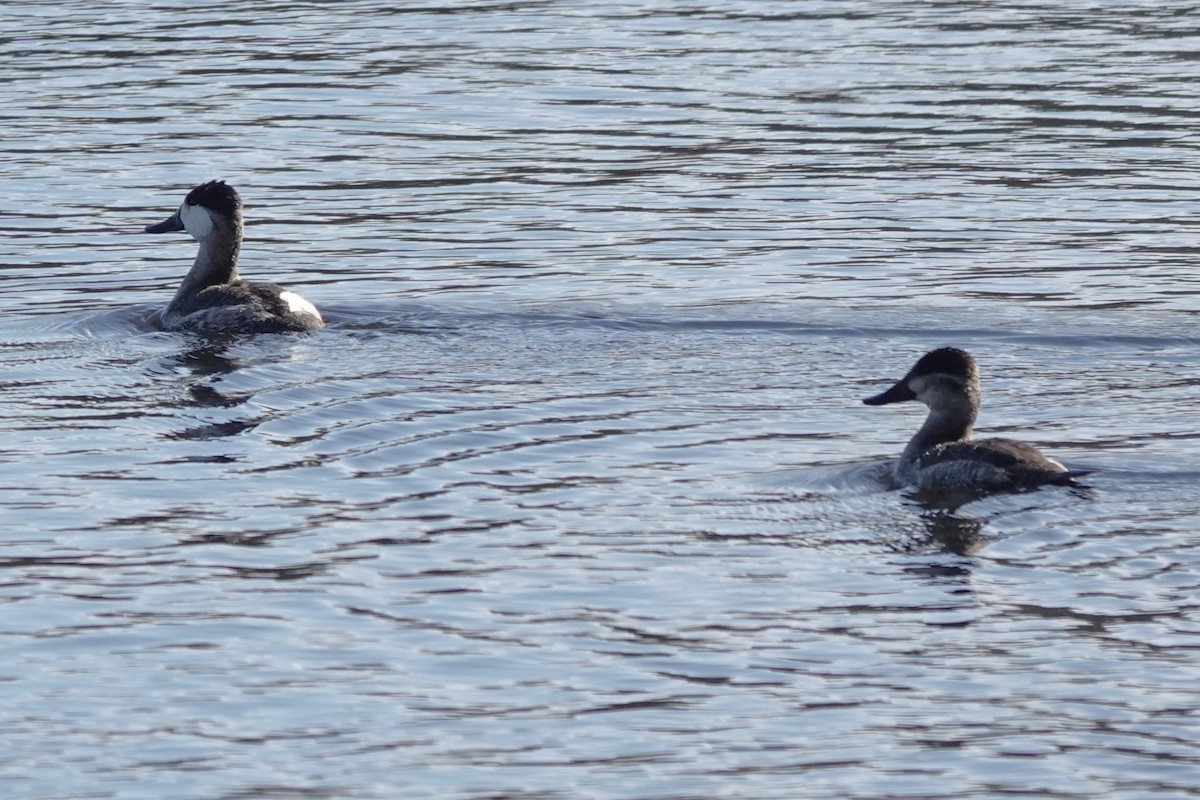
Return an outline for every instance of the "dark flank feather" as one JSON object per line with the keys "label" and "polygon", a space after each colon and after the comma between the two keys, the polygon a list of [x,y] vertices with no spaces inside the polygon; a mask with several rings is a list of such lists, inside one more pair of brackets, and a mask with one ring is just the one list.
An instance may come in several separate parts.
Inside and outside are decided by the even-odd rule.
{"label": "dark flank feather", "polygon": [[949,465],[957,462],[993,466],[1012,481],[1013,488],[1025,488],[1047,483],[1066,485],[1074,483],[1074,478],[1088,473],[1066,471],[1060,463],[1044,456],[1033,446],[1023,442],[1000,438],[981,439],[944,443],[931,448],[918,456],[916,462],[917,469],[926,469],[939,464]]}

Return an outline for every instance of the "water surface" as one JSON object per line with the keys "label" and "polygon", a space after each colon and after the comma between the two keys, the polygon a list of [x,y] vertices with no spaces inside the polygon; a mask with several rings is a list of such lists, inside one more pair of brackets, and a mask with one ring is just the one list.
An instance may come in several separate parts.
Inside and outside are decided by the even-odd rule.
{"label": "water surface", "polygon": [[[0,498],[5,710],[0,716],[0,784],[9,798],[696,798],[1187,797],[1200,795],[1196,721],[1197,352],[1195,32],[1189,5],[1065,2],[1051,8],[971,2],[378,3],[18,3],[0,20],[0,189],[7,200],[0,249]],[[886,467],[922,419],[918,406],[862,407],[925,350],[948,344],[973,350],[984,374],[983,432],[1027,439],[1089,475],[1085,487],[1000,496],[946,509],[886,489]],[[215,177],[237,185],[248,207],[244,275],[280,282],[318,304],[332,324],[321,333],[214,341],[154,330],[149,318],[170,297],[195,249],[187,237],[144,236],[195,184]]]}

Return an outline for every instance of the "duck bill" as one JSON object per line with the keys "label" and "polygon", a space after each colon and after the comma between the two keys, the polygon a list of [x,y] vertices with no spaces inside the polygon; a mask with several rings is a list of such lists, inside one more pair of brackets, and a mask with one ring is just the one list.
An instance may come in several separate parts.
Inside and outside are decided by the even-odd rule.
{"label": "duck bill", "polygon": [[184,230],[184,226],[179,211],[160,223],[148,225],[143,229],[148,233],[159,233],[172,232]]}
{"label": "duck bill", "polygon": [[909,401],[916,399],[916,395],[909,386],[907,380],[901,380],[889,389],[882,393],[871,397],[865,398],[862,403],[873,406],[876,406],[900,402]]}

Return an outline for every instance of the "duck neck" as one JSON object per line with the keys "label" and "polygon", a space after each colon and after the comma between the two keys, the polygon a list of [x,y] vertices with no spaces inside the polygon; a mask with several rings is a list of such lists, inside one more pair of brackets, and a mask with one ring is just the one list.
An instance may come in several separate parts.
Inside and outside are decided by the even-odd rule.
{"label": "duck neck", "polygon": [[969,408],[931,410],[925,422],[904,450],[902,459],[909,460],[914,459],[931,448],[944,443],[969,440],[976,420],[977,410]]}
{"label": "duck neck", "polygon": [[237,264],[241,241],[241,224],[217,227],[199,243],[199,249],[192,267],[184,278],[176,294],[174,303],[193,296],[207,287],[229,283],[238,280],[239,275]]}

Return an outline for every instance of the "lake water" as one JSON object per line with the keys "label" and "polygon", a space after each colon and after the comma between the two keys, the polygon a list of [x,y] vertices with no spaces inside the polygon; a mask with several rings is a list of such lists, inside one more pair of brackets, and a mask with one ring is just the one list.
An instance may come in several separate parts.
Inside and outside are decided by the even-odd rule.
{"label": "lake water", "polygon": [[[1200,540],[1198,111],[1200,33],[1191,3],[675,0],[636,2],[21,2],[0,16],[0,293],[0,566],[0,793],[8,799],[442,798],[476,800],[777,798],[1200,797]],[[863,407],[926,350],[948,344],[972,350],[983,370],[982,432],[1026,439],[1089,475],[1083,487],[986,498],[951,511],[887,489],[880,476],[923,418],[921,406]],[[213,341],[154,330],[149,317],[169,299],[195,252],[187,235],[145,236],[196,184],[216,177],[236,185],[247,204],[243,275],[282,283],[319,305],[332,324],[317,334]]]}

